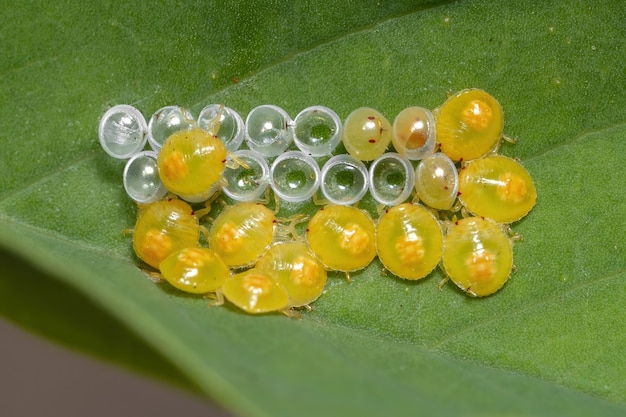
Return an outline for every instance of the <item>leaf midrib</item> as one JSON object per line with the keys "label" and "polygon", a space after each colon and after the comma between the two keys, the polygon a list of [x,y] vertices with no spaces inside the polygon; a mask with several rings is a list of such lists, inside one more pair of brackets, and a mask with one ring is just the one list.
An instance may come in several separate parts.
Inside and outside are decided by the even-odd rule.
{"label": "leaf midrib", "polygon": [[543,149],[534,153],[530,154],[524,158],[524,163],[543,157],[562,148],[570,146],[584,140],[590,136],[595,136],[604,133],[608,133],[617,130],[626,128],[626,119],[595,130],[590,130],[582,131],[570,138]]}

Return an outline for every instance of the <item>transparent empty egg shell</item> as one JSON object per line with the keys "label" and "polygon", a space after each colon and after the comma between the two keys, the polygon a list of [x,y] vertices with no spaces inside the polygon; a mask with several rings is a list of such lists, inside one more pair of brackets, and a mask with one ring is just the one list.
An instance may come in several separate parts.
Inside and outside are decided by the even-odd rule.
{"label": "transparent empty egg shell", "polygon": [[[234,152],[239,149],[243,141],[244,135],[244,122],[240,115],[235,111],[228,107],[223,107],[219,122],[221,127],[215,133],[224,144],[229,152]],[[202,109],[198,117],[197,123],[200,128],[208,130],[219,112],[221,104],[211,104]]]}
{"label": "transparent empty egg shell", "polygon": [[447,210],[451,208],[457,197],[459,182],[458,172],[456,166],[449,157],[439,151],[421,160],[415,171],[415,189],[421,201],[425,204],[433,208],[440,210]]}
{"label": "transparent empty egg shell", "polygon": [[346,119],[343,128],[342,140],[345,147],[349,154],[362,161],[372,161],[384,153],[391,142],[392,132],[392,128],[389,122],[381,113],[374,109],[366,107],[355,109]]}
{"label": "transparent empty egg shell", "polygon": [[436,141],[435,121],[431,111],[422,107],[415,106],[406,108],[399,113],[395,119],[393,125],[393,129],[392,142],[397,152],[410,160],[419,160],[433,153],[435,149]]}
{"label": "transparent empty egg shell", "polygon": [[323,195],[330,203],[342,205],[351,205],[357,203],[364,196],[368,189],[368,170],[363,162],[347,154],[341,154],[332,157],[323,166],[321,172],[321,182],[320,186]]}
{"label": "transparent empty egg shell", "polygon": [[147,134],[148,128],[144,116],[135,107],[128,105],[116,105],[108,110],[102,117],[99,124],[99,140],[102,147],[107,154],[117,159],[127,159],[144,148],[147,138]]}
{"label": "transparent empty egg shell", "polygon": [[301,111],[294,120],[294,141],[297,147],[302,151],[314,157],[318,157],[330,155],[337,146],[341,140],[341,134],[342,124],[338,115],[332,109],[322,106],[312,106]]}
{"label": "transparent empty egg shell", "polygon": [[384,154],[378,158],[370,165],[369,172],[369,187],[370,193],[375,200],[381,204],[388,206],[392,206],[400,204],[408,198],[414,186],[414,170],[409,160],[396,153],[389,152]]}
{"label": "transparent empty egg shell", "polygon": [[154,151],[159,152],[166,141],[173,133],[183,130],[189,130],[196,126],[193,117],[189,111],[179,106],[166,106],[156,111],[152,116],[148,124],[148,141],[151,147]]}
{"label": "transparent empty egg shell", "polygon": [[129,159],[126,164],[123,173],[123,182],[126,193],[131,199],[137,203],[142,204],[152,203],[158,201],[166,195],[167,191],[160,178],[158,173],[157,160],[158,154],[153,151],[144,151],[136,154]]}
{"label": "transparent empty egg shell", "polygon": [[284,201],[291,202],[302,202],[312,197],[318,189],[320,184],[320,169],[315,160],[310,156],[300,151],[290,151],[282,154],[274,160],[270,168],[271,182],[271,186],[275,194]]}
{"label": "transparent empty egg shell", "polygon": [[233,153],[234,157],[241,162],[235,167],[226,169],[223,174],[223,180],[222,191],[229,197],[236,201],[249,202],[255,201],[260,198],[267,188],[270,183],[270,169],[266,159],[254,151],[246,150],[239,150]]}
{"label": "transparent empty egg shell", "polygon": [[262,105],[251,110],[246,119],[245,128],[245,137],[248,147],[253,150],[266,157],[274,157],[280,155],[291,143],[293,139],[292,122],[286,111],[279,107],[272,105]]}

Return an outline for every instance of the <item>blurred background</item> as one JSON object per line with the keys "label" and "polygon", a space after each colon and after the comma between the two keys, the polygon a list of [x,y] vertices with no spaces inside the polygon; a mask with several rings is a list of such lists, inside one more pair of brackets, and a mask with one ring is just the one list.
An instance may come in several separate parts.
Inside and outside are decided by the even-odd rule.
{"label": "blurred background", "polygon": [[120,368],[111,366],[80,354],[74,353],[20,329],[5,320],[0,320],[0,367],[2,374],[0,381],[0,415],[8,417],[34,416],[61,417],[88,416],[92,417],[133,416],[170,417],[174,415],[214,417],[227,417],[231,416],[200,397],[140,376]]}
{"label": "blurred background", "polygon": [[[82,417],[139,416],[162,417],[176,415],[214,417],[233,417],[205,398],[192,392],[192,388],[181,388],[150,377],[150,373],[165,369],[175,382],[184,385],[186,380],[169,363],[136,338],[126,339],[128,330],[122,325],[109,319],[98,306],[83,298],[40,269],[8,253],[0,251],[0,301],[3,307],[0,319],[0,417],[40,416],[53,417]],[[80,322],[88,323],[76,332],[76,315],[68,315],[66,311],[80,311]],[[102,354],[102,360],[82,354],[81,349]],[[115,363],[131,363],[135,370],[123,368]],[[122,359],[132,351],[139,352],[127,362]],[[43,328],[36,325],[43,313],[46,317]],[[33,303],[29,309],[22,308],[25,299]],[[13,291],[23,283],[19,296]]]}

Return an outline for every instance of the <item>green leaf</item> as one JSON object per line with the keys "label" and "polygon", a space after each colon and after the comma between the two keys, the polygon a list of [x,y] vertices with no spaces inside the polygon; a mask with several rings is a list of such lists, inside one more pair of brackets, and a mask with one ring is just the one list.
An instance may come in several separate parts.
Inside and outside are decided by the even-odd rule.
{"label": "green leaf", "polygon": [[[2,264],[0,310],[3,316],[47,337],[106,359],[199,391],[235,413],[250,416],[378,415],[489,416],[622,416],[626,411],[626,335],[622,326],[626,302],[626,200],[624,190],[626,138],[626,80],[623,61],[626,54],[626,9],[621,2],[540,1],[378,2],[364,0],[301,2],[220,2],[65,2],[62,6],[14,1],[0,17],[1,126],[0,239]],[[499,99],[504,109],[506,134],[519,139],[515,145],[503,144],[502,153],[519,158],[536,180],[539,198],[535,210],[512,227],[524,238],[513,247],[517,270],[501,292],[483,299],[470,299],[449,283],[439,291],[440,271],[417,283],[382,275],[379,261],[353,276],[353,284],[332,272],[325,293],[299,321],[276,315],[248,316],[231,307],[208,308],[206,299],[188,296],[145,277],[122,230],[133,225],[136,211],[120,184],[123,162],[109,159],[96,142],[99,117],[113,104],[129,103],[149,116],[160,107],[177,103],[198,112],[207,103],[224,102],[244,115],[257,104],[277,104],[293,115],[309,105],[329,105],[344,119],[355,107],[373,106],[391,118],[409,104],[435,108],[452,92],[469,87],[483,88]],[[315,212],[314,205],[283,204],[282,213]],[[375,209],[369,197],[363,207]]]}

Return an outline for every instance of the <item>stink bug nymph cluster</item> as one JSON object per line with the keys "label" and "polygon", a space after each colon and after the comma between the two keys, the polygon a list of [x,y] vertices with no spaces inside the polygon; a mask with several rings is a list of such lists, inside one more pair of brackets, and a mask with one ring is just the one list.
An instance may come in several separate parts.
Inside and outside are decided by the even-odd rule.
{"label": "stink bug nymph cluster", "polygon": [[[380,111],[365,106],[352,111],[344,121],[327,106],[311,106],[301,111],[293,120],[285,110],[272,104],[254,107],[245,120],[233,109],[213,103],[204,108],[196,121],[188,110],[173,105],[161,108],[146,122],[139,110],[122,104],[107,111],[99,124],[100,144],[111,157],[128,160],[123,175],[125,191],[140,206],[132,238],[136,256],[179,291],[212,296],[214,305],[229,301],[244,312],[255,314],[280,311],[292,317],[294,309],[307,308],[323,294],[329,271],[339,271],[349,279],[378,257],[385,271],[405,280],[423,280],[439,267],[462,292],[473,297],[489,296],[504,286],[513,270],[512,224],[527,215],[537,202],[537,191],[531,175],[518,160],[499,154],[504,125],[504,113],[498,101],[485,91],[473,87],[451,95],[434,111],[418,106],[406,107],[391,123]],[[322,206],[310,217],[278,218],[280,203],[299,204],[311,200]],[[222,191],[236,204],[228,205],[208,221],[201,223]],[[367,193],[380,205],[375,214],[357,206]],[[271,210],[260,196],[274,192],[275,209]],[[304,233],[296,232],[296,224],[307,222]],[[335,151],[340,141],[348,154]],[[142,150],[147,142],[153,150]]]}

